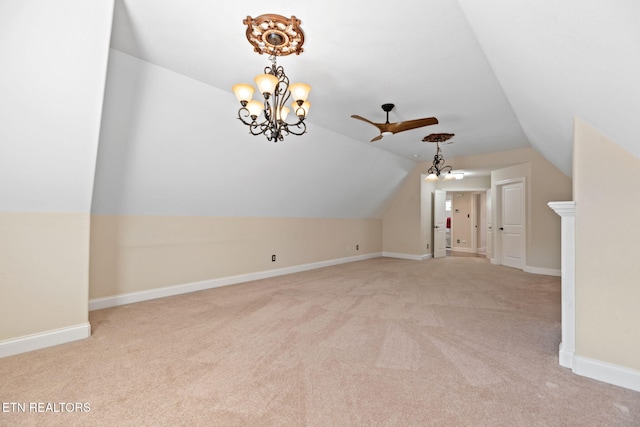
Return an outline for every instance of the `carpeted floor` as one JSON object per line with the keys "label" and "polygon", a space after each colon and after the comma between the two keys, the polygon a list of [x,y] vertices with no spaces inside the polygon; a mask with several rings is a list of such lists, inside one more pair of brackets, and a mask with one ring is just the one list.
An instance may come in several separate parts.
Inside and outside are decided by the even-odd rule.
{"label": "carpeted floor", "polygon": [[[0,425],[158,426],[163,425],[224,426],[640,426],[640,393],[581,377],[558,365],[557,357],[560,334],[560,278],[530,274],[491,264],[484,258],[449,257],[423,262],[380,258],[119,307],[91,312],[92,337],[84,340],[0,360],[0,401],[27,403],[26,411],[0,412]],[[29,403],[80,402],[82,411],[29,413]]]}

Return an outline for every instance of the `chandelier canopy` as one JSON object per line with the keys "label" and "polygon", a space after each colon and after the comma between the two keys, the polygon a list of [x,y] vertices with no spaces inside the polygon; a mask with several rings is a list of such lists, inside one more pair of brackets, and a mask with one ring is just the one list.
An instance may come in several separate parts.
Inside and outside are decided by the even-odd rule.
{"label": "chandelier canopy", "polygon": [[436,181],[441,178],[441,174],[445,173],[444,178],[445,180],[456,179],[456,176],[452,172],[453,168],[449,165],[445,165],[445,160],[441,152],[440,143],[452,143],[447,141],[454,136],[454,134],[444,133],[435,133],[426,136],[421,140],[425,142],[436,143],[437,149],[436,153],[434,156],[432,166],[427,170],[428,175],[425,179],[425,181]]}
{"label": "chandelier canopy", "polygon": [[[250,84],[235,84],[233,90],[241,106],[238,112],[238,119],[247,126],[252,135],[265,135],[268,140],[275,142],[282,141],[288,134],[301,135],[307,132],[305,121],[311,105],[307,100],[311,87],[304,83],[291,84],[282,66],[277,66],[277,57],[293,54],[299,55],[303,51],[304,33],[299,26],[300,22],[294,15],[289,19],[279,15],[268,14],[253,18],[249,16],[242,22],[247,26],[246,37],[257,53],[267,53],[272,65],[265,67],[264,73],[254,78],[259,93],[264,97],[262,101],[252,99],[255,89]],[[294,100],[291,105],[297,122],[286,122],[291,110],[285,105],[290,99]]]}

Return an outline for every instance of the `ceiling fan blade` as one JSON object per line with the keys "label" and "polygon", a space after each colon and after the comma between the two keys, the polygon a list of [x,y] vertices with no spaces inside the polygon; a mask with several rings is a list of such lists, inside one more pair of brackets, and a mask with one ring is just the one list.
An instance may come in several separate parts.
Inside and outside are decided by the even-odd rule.
{"label": "ceiling fan blade", "polygon": [[418,128],[431,125],[438,124],[438,120],[434,116],[429,118],[425,118],[394,123],[391,123],[387,125],[389,132],[396,133],[404,131]]}
{"label": "ceiling fan blade", "polygon": [[351,115],[351,117],[368,123],[374,126],[380,130],[380,132],[384,132],[385,130],[384,128],[388,125],[384,123],[377,123],[373,122],[370,120],[358,115]]}
{"label": "ceiling fan blade", "polygon": [[351,115],[351,117],[368,123],[376,127],[380,131],[380,135],[373,138],[370,142],[374,142],[382,139],[383,135],[388,133],[393,134],[404,131],[414,129],[439,123],[436,117],[425,118],[400,122],[394,123],[389,123],[388,118],[389,112],[395,106],[392,104],[384,104],[382,107],[387,114],[387,121],[384,123],[376,123],[364,117],[357,115]]}
{"label": "ceiling fan blade", "polygon": [[364,121],[373,125],[378,125],[370,120],[358,115],[351,115],[351,117],[356,119]]}

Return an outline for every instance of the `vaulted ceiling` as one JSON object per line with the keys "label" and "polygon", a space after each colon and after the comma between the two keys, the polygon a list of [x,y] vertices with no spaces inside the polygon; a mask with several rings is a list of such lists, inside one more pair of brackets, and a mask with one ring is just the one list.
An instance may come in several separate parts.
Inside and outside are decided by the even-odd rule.
{"label": "vaulted ceiling", "polygon": [[[428,132],[454,132],[453,144],[446,147],[447,157],[469,155],[533,146],[567,175],[571,175],[572,128],[574,115],[584,118],[637,156],[640,152],[634,118],[640,111],[640,80],[637,73],[640,62],[640,3],[631,0],[611,2],[592,0],[491,0],[480,2],[469,0],[421,0],[390,2],[368,0],[266,3],[262,1],[218,2],[199,0],[117,0],[111,47],[117,50],[228,92],[234,83],[251,81],[269,63],[266,56],[255,53],[245,37],[244,17],[272,13],[300,18],[305,35],[304,53],[279,58],[290,78],[312,84],[310,123],[414,161],[429,160],[434,147],[420,141]],[[370,144],[377,131],[373,126],[349,117],[354,113],[378,122],[384,122],[383,102],[396,104],[389,118],[394,121],[436,116],[440,124],[389,136]],[[234,112],[238,105],[229,105]]]}

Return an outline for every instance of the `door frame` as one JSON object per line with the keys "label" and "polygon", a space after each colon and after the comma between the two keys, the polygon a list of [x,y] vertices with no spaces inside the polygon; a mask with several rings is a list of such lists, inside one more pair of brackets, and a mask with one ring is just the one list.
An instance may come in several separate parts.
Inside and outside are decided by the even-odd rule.
{"label": "door frame", "polygon": [[[433,240],[432,244],[433,250],[433,258],[443,257],[446,256],[446,228],[443,228],[443,231],[440,231],[440,226],[446,227],[446,212],[445,208],[446,204],[447,191],[440,189],[434,189],[432,195],[433,193],[433,204],[432,227],[432,232]],[[439,225],[436,222],[436,217],[438,216],[436,213],[440,207],[438,205],[436,202],[440,196],[443,202],[441,207],[443,215],[443,223]],[[445,233],[444,241],[444,254],[438,253],[438,242],[439,238],[438,234],[443,232]]]}
{"label": "door frame", "polygon": [[[471,194],[471,210],[470,208],[471,222],[470,226],[471,228],[471,248],[472,253],[477,254],[479,253],[481,236],[482,231],[481,228],[486,226],[482,222],[482,211],[486,208],[481,204],[483,192],[477,191],[473,191]],[[485,213],[485,223],[486,221],[486,211]],[[485,239],[486,241],[486,234]]]}
{"label": "door frame", "polygon": [[485,234],[486,232],[486,257],[490,260],[492,264],[495,264],[494,259],[494,235],[492,227],[493,227],[493,212],[494,208],[493,204],[492,195],[494,193],[491,189],[487,189],[485,193],[485,209],[486,215],[485,220],[486,224],[483,225],[486,227]]}
{"label": "door frame", "polygon": [[[492,223],[495,232],[497,228],[501,227],[502,221],[502,190],[505,185],[522,183],[523,189],[523,221],[524,225],[523,232],[523,261],[522,270],[526,270],[527,260],[527,241],[528,217],[527,213],[528,205],[528,188],[525,176],[502,180],[495,183],[495,195],[495,205],[492,206],[492,213],[495,219]],[[493,255],[492,264],[502,265],[502,234],[497,232],[493,233]]]}

